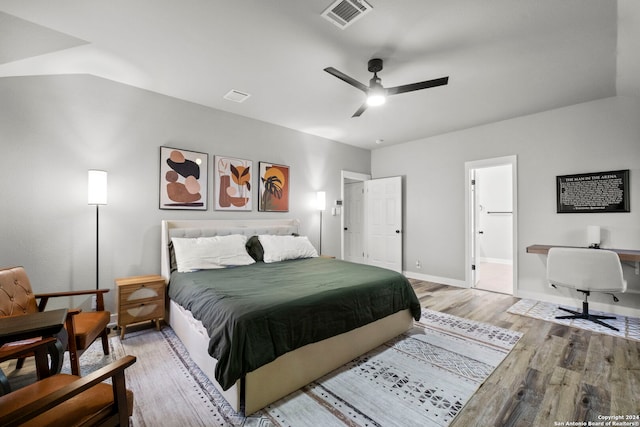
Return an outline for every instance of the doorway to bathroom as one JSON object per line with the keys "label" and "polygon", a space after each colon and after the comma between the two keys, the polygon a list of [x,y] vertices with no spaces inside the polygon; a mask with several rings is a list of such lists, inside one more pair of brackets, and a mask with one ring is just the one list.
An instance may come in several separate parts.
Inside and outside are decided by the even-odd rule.
{"label": "doorway to bathroom", "polygon": [[468,196],[467,228],[468,252],[468,284],[473,288],[513,295],[516,275],[515,268],[516,229],[515,216],[516,197],[515,186],[515,155],[466,163],[466,170],[469,181]]}

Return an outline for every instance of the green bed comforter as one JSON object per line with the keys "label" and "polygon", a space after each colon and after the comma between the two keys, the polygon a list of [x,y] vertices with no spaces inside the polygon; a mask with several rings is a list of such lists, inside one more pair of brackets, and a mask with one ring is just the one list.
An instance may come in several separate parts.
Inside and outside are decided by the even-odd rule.
{"label": "green bed comforter", "polygon": [[258,368],[295,349],[359,327],[407,308],[417,321],[420,316],[420,304],[409,282],[403,275],[386,269],[325,258],[311,258],[266,264],[261,262],[241,267],[172,274],[168,291],[170,298],[190,311],[207,329],[210,339],[208,351],[218,362],[215,372],[216,380],[226,390],[245,374]]}

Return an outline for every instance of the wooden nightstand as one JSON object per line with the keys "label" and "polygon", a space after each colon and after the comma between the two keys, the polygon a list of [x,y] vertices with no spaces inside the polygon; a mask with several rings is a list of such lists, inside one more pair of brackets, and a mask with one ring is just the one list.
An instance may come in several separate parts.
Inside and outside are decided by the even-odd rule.
{"label": "wooden nightstand", "polygon": [[117,286],[118,325],[121,329],[120,338],[124,338],[127,325],[151,320],[155,322],[157,330],[160,330],[160,320],[164,318],[165,304],[165,282],[164,278],[158,275],[145,275],[116,279],[115,282]]}

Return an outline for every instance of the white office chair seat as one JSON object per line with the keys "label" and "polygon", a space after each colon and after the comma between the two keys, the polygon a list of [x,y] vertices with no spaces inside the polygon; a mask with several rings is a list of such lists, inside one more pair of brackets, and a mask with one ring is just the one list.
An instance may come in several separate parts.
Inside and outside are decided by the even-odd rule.
{"label": "white office chair seat", "polygon": [[547,279],[550,286],[555,287],[559,286],[571,288],[584,293],[583,312],[578,312],[559,307],[562,310],[573,314],[568,316],[557,316],[558,319],[567,318],[579,318],[588,320],[617,331],[618,329],[601,321],[605,319],[615,319],[615,317],[593,315],[589,313],[588,302],[588,297],[592,291],[610,293],[627,291],[627,283],[623,276],[622,267],[618,256],[615,252],[602,249],[568,248],[551,248],[548,253],[547,268]]}

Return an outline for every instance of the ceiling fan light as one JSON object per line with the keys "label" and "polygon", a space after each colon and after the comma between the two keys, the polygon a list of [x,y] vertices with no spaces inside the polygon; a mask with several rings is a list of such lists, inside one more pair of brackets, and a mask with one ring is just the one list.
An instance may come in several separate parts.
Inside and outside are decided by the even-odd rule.
{"label": "ceiling fan light", "polygon": [[383,105],[386,101],[386,99],[384,95],[370,95],[367,99],[367,105],[372,107],[374,106],[378,106]]}
{"label": "ceiling fan light", "polygon": [[370,91],[369,92],[367,98],[367,102],[366,100],[368,106],[376,106],[383,105],[386,101],[386,97],[384,91],[385,90],[378,90],[374,89]]}

